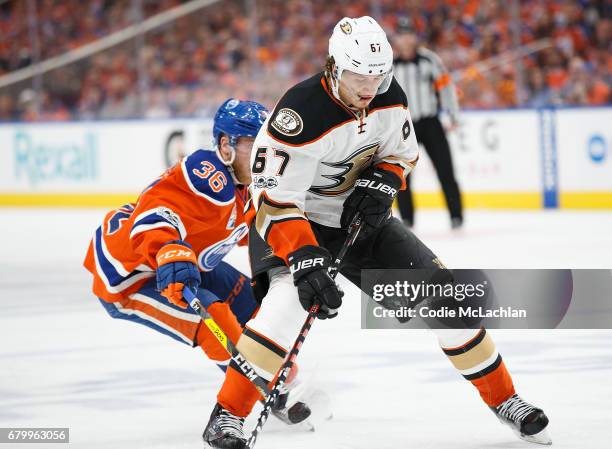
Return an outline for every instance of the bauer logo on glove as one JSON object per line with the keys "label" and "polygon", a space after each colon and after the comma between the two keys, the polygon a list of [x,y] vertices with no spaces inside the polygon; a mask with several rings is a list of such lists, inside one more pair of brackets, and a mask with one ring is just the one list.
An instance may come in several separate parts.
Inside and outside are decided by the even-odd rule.
{"label": "bauer logo on glove", "polygon": [[294,274],[299,271],[305,269],[310,268],[314,268],[318,266],[323,268],[325,260],[322,256],[319,258],[307,259],[303,260],[299,260],[291,265],[290,268],[291,273]]}
{"label": "bauer logo on glove", "polygon": [[359,213],[362,217],[364,225],[358,238],[363,238],[369,235],[379,228],[386,224],[392,215],[391,208],[394,199],[402,185],[402,180],[394,173],[372,166],[364,170],[356,181],[354,190],[345,201],[341,221],[341,227],[347,229],[355,216]]}
{"label": "bauer logo on glove", "polygon": [[304,310],[309,311],[314,304],[318,304],[320,307],[316,315],[320,319],[334,318],[338,313],[338,309],[342,303],[343,292],[329,274],[329,268],[331,264],[331,255],[327,249],[318,246],[306,245],[288,255],[290,270],[294,279],[294,284],[298,289],[299,300]]}
{"label": "bauer logo on glove", "polygon": [[358,179],[355,183],[355,187],[359,187],[368,188],[374,190],[378,190],[383,193],[385,193],[393,197],[397,194],[398,190],[389,185],[374,180],[362,179]]}

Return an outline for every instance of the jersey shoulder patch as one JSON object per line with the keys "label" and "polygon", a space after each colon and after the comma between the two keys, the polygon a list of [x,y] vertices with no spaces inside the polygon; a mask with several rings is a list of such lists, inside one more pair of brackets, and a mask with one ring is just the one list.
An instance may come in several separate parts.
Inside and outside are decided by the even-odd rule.
{"label": "jersey shoulder patch", "polygon": [[369,111],[396,106],[406,108],[408,107],[407,97],[404,91],[394,77],[388,89],[385,93],[375,96],[370,105]]}
{"label": "jersey shoulder patch", "polygon": [[354,119],[351,115],[331,99],[323,84],[323,71],[290,88],[280,100],[272,113],[268,122],[267,133],[276,140],[291,146],[302,146],[317,140],[329,130],[344,122]]}
{"label": "jersey shoulder patch", "polygon": [[231,176],[227,167],[219,159],[214,151],[209,151],[200,149],[181,160],[181,169],[186,182],[193,193],[204,197],[215,204],[222,205],[231,204],[235,199],[234,195],[235,187]]}

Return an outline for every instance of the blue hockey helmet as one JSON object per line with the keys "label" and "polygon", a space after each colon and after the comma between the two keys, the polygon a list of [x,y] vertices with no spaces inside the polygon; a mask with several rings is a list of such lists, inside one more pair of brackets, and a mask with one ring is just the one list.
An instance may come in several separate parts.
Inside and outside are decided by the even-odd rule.
{"label": "blue hockey helmet", "polygon": [[231,147],[235,146],[239,137],[255,137],[263,124],[268,115],[268,110],[262,105],[254,101],[244,101],[233,98],[229,98],[221,105],[215,114],[213,128],[213,134],[215,145],[219,145],[220,140],[222,133],[229,138]]}

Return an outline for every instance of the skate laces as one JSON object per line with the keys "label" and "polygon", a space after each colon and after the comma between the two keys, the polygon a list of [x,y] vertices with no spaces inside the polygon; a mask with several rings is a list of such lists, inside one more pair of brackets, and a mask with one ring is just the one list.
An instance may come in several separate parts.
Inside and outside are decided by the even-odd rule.
{"label": "skate laces", "polygon": [[507,418],[515,422],[520,422],[530,413],[536,409],[534,406],[522,400],[516,393],[496,408],[498,413]]}
{"label": "skate laces", "polygon": [[217,424],[228,434],[240,438],[244,439],[243,426],[244,418],[238,417],[232,414],[226,410],[222,409],[218,417]]}

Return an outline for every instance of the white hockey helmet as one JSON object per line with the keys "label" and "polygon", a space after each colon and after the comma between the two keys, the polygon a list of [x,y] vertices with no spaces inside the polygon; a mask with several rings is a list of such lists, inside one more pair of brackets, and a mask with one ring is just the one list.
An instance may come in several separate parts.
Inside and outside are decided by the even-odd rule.
{"label": "white hockey helmet", "polygon": [[387,91],[391,83],[393,75],[393,51],[384,31],[374,19],[368,16],[363,16],[356,19],[345,17],[337,23],[329,40],[329,56],[333,57],[335,67],[332,76],[332,87],[334,95],[338,97],[338,83],[345,69],[362,75],[374,75],[387,74],[376,94],[381,94]]}

